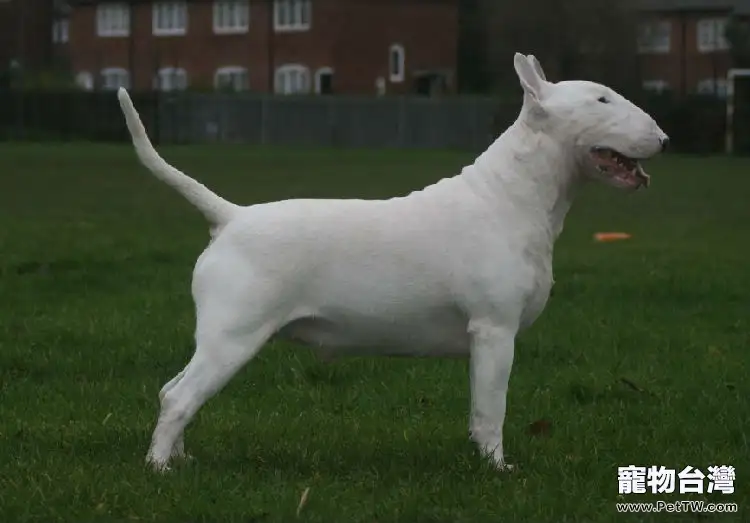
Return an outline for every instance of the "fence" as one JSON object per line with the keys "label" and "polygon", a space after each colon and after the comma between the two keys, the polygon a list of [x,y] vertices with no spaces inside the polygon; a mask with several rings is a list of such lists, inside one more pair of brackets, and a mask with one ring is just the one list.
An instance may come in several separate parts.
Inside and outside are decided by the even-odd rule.
{"label": "fence", "polygon": [[[134,93],[134,101],[154,142],[175,144],[232,143],[270,145],[379,148],[446,148],[481,151],[516,117],[520,108],[520,98],[503,102],[492,98],[466,97],[427,98],[411,97],[340,97],[274,96],[240,93]],[[78,92],[0,91],[0,140],[23,140],[44,141],[57,140],[124,141],[128,138],[115,92]],[[635,101],[651,113],[670,136],[676,150],[694,153],[720,153],[724,142],[725,108],[723,100],[702,96],[675,98],[667,96],[649,96]],[[735,124],[738,152],[750,152],[750,103],[738,103]]]}
{"label": "fence", "polygon": [[[493,138],[499,114],[507,126],[516,116],[521,103],[501,104],[489,98],[457,98],[436,99],[409,97],[292,97],[226,93],[135,93],[132,98],[154,141],[162,143],[228,143],[377,148],[381,147],[483,149]],[[111,92],[16,92],[0,94],[0,140],[69,140],[120,141],[128,138],[115,94]]]}

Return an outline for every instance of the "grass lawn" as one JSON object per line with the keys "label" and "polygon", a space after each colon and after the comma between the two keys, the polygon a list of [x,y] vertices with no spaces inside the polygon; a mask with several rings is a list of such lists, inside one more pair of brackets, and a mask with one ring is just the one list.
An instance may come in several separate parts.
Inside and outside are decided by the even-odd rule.
{"label": "grass lawn", "polygon": [[[315,521],[378,522],[749,521],[750,511],[750,450],[748,442],[750,383],[750,160],[667,157],[650,163],[652,189],[628,195],[602,186],[589,186],[577,199],[555,252],[555,294],[539,321],[519,338],[510,388],[504,446],[516,473],[498,473],[482,463],[467,435],[469,398],[467,361],[446,360],[351,359],[325,365],[307,352],[279,342],[267,349],[201,410],[186,432],[186,447],[196,458],[162,477],[145,468],[144,459],[157,413],[159,387],[184,366],[192,352],[193,309],[188,287],[194,262],[209,237],[202,216],[138,165],[131,147],[72,145],[1,145],[0,156],[0,521]],[[457,172],[472,156],[449,152],[396,152],[259,150],[239,147],[184,147],[163,149],[166,157],[236,203],[247,203],[294,197],[386,197],[400,194]],[[736,466],[735,494],[649,494],[618,497],[617,467],[632,464],[680,469],[721,464]],[[616,501],[673,501],[683,499],[737,502],[740,514],[625,515],[616,513]],[[631,241],[603,244],[591,241],[595,231],[631,231]],[[547,419],[552,429],[534,435],[529,425]],[[302,491],[311,490],[299,517],[295,515]]]}

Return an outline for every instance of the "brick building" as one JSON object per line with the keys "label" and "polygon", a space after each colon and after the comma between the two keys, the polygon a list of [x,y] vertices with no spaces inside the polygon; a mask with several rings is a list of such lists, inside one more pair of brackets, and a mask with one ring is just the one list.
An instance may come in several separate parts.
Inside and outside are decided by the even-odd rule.
{"label": "brick building", "polygon": [[658,90],[669,89],[681,95],[692,93],[713,93],[719,96],[726,95],[726,74],[732,64],[725,32],[729,18],[734,15],[741,17],[750,15],[750,0],[642,0],[641,7],[643,18],[640,26],[638,43],[641,74],[645,87]]}
{"label": "brick building", "polygon": [[[0,75],[14,65],[29,71],[67,62],[79,84],[92,89],[127,85],[133,88],[247,89],[260,92],[309,92],[350,94],[455,92],[460,0],[68,0],[0,0]],[[724,95],[731,58],[724,32],[730,16],[750,17],[750,0],[640,0],[641,21],[638,32],[639,66],[645,88],[671,90],[681,95],[697,92]]]}
{"label": "brick building", "polygon": [[[53,65],[56,58],[65,56],[65,50],[54,44],[61,41],[65,35],[61,32],[66,29],[64,21],[67,16],[67,3],[59,0],[0,0],[0,72],[15,69],[31,71]],[[60,55],[56,51],[60,51],[64,54]]]}
{"label": "brick building", "polygon": [[396,0],[192,0],[144,1],[80,0],[74,3],[69,22],[69,54],[72,69],[81,85],[87,88],[114,88],[123,85],[136,89],[229,89],[284,93],[343,93],[350,94],[451,92],[455,90],[458,29],[458,0],[425,0],[404,2]]}

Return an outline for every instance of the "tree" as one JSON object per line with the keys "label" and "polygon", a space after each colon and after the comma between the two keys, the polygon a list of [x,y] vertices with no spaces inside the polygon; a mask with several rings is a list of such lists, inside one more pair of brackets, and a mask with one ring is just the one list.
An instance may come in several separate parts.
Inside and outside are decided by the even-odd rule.
{"label": "tree", "polygon": [[497,86],[507,86],[516,79],[511,67],[513,52],[518,51],[534,54],[539,58],[550,79],[587,79],[602,82],[619,89],[631,89],[637,79],[636,28],[636,13],[631,0],[527,0],[523,3],[506,0],[479,0],[487,27],[488,60]]}
{"label": "tree", "polygon": [[487,29],[480,5],[483,0],[459,0],[458,72],[459,90],[463,93],[482,93],[488,91],[491,81],[488,63]]}
{"label": "tree", "polygon": [[[733,130],[735,138],[734,150],[746,152],[750,150],[750,81],[745,77],[736,78],[733,86],[734,90],[734,98],[735,112],[733,120]],[[750,23],[736,16],[732,16],[727,25],[725,36],[730,46],[730,53],[731,67],[738,68],[750,68]]]}
{"label": "tree", "polygon": [[733,15],[727,25],[725,36],[730,46],[730,54],[733,67],[746,68],[750,67],[750,23]]}

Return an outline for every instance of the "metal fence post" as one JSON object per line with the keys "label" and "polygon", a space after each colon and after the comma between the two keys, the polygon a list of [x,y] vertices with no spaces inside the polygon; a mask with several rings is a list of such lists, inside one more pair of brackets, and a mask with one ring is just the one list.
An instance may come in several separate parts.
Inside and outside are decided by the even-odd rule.
{"label": "metal fence post", "polygon": [[399,99],[398,129],[398,147],[406,148],[406,128],[407,124],[406,107],[406,96],[401,95]]}
{"label": "metal fence post", "polygon": [[336,125],[336,107],[333,100],[333,97],[329,96],[327,98],[327,112],[328,140],[328,146],[333,147],[337,145],[338,139]]}
{"label": "metal fence post", "polygon": [[268,140],[266,124],[268,107],[267,109],[267,99],[266,95],[262,94],[260,96],[261,103],[260,120],[260,137],[261,145],[268,145]]}

